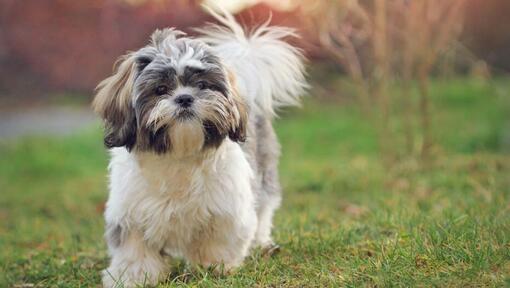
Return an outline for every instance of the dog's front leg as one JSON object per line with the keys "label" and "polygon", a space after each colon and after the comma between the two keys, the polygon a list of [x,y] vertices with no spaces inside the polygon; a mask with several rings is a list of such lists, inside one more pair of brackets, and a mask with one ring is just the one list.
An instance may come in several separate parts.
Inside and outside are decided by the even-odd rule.
{"label": "dog's front leg", "polygon": [[[163,258],[159,250],[155,247],[149,247],[144,240],[142,234],[137,231],[132,231],[125,233],[124,239],[120,238],[113,241],[108,240],[109,251],[111,255],[111,262],[109,268],[103,271],[103,287],[135,287],[139,285],[143,286],[147,285],[151,286],[155,285],[166,276],[166,266]],[[107,232],[107,238],[112,237]]]}
{"label": "dog's front leg", "polygon": [[238,217],[230,218],[218,217],[211,221],[210,226],[205,229],[187,248],[185,252],[187,260],[194,266],[200,266],[206,268],[214,268],[214,271],[220,274],[227,274],[240,265],[249,252],[250,245],[253,241],[257,224],[256,215],[254,209],[248,207],[242,211],[242,214],[236,215]]}

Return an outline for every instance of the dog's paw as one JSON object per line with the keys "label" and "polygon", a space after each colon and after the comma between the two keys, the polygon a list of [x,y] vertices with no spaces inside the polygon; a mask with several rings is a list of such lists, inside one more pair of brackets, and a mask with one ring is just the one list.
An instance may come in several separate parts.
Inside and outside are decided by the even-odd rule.
{"label": "dog's paw", "polygon": [[239,263],[231,264],[218,263],[214,263],[210,264],[202,263],[203,264],[193,265],[192,264],[191,269],[196,273],[209,273],[215,276],[216,277],[221,277],[228,276],[234,274],[238,267],[239,267]]}
{"label": "dog's paw", "polygon": [[122,276],[116,276],[112,275],[105,270],[103,273],[103,277],[102,280],[104,288],[124,288],[147,287],[154,287],[160,282],[158,278],[151,277],[147,275],[138,277],[134,277],[121,275]]}
{"label": "dog's paw", "polygon": [[166,274],[162,266],[152,265],[147,265],[148,264],[142,261],[119,267],[111,267],[103,271],[102,279],[104,288],[114,288],[149,287],[154,287],[165,278]]}
{"label": "dog's paw", "polygon": [[281,251],[281,247],[277,244],[273,242],[270,243],[262,247],[261,254],[263,257],[268,258],[273,256],[277,254]]}

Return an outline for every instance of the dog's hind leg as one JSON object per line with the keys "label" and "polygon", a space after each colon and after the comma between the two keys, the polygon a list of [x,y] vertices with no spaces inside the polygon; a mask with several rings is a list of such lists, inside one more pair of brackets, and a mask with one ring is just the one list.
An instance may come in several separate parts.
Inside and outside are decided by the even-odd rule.
{"label": "dog's hind leg", "polygon": [[281,200],[281,191],[278,173],[278,164],[280,153],[280,146],[270,120],[260,117],[256,120],[257,150],[257,170],[259,174],[260,184],[260,190],[258,194],[257,212],[258,220],[258,224],[256,236],[256,245],[267,251],[274,249],[275,245],[271,236],[273,217],[275,210],[280,206]]}

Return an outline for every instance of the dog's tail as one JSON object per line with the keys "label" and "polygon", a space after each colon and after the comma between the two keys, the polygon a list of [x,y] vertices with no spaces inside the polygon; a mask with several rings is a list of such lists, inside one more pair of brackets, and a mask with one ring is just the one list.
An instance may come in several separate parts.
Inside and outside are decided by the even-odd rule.
{"label": "dog's tail", "polygon": [[200,39],[208,43],[235,73],[237,85],[240,93],[252,108],[270,117],[275,115],[279,107],[299,105],[301,96],[307,87],[305,78],[304,57],[299,49],[283,41],[287,37],[298,37],[294,30],[286,27],[268,26],[268,21],[251,32],[245,31],[229,12],[224,10],[218,13],[206,8],[222,25],[210,24],[204,28],[195,29],[201,34]]}

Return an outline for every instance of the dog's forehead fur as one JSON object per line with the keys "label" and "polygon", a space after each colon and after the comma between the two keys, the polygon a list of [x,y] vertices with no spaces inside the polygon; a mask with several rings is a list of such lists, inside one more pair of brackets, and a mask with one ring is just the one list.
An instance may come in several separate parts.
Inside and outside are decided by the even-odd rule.
{"label": "dog's forehead fur", "polygon": [[134,53],[134,57],[137,68],[135,74],[134,93],[132,101],[136,102],[143,90],[152,89],[161,84],[167,85],[172,91],[177,85],[177,80],[181,86],[190,85],[200,80],[206,80],[210,83],[215,83],[215,87],[223,93],[226,93],[227,88],[226,77],[226,72],[221,62],[220,58],[213,53],[209,46],[200,40],[186,37],[179,38],[185,33],[172,29],[166,29],[161,31],[156,31],[151,38],[150,44]]}
{"label": "dog's forehead fur", "polygon": [[145,64],[150,69],[158,70],[172,68],[179,76],[185,73],[186,68],[192,68],[200,70],[205,70],[217,67],[221,65],[218,57],[214,56],[208,46],[200,40],[189,38],[178,38],[185,33],[172,29],[165,29],[165,30],[154,33],[150,44],[136,52],[135,56],[139,66],[144,67]]}

